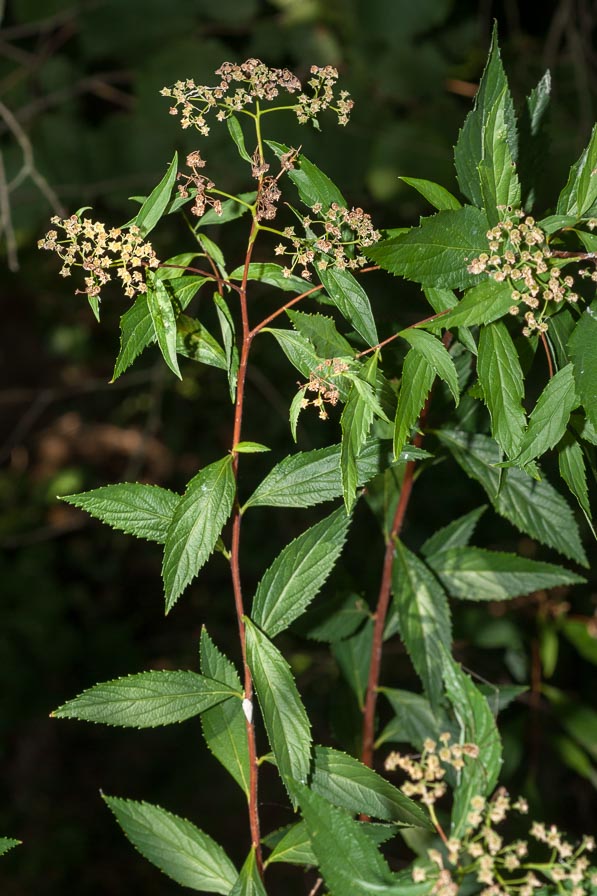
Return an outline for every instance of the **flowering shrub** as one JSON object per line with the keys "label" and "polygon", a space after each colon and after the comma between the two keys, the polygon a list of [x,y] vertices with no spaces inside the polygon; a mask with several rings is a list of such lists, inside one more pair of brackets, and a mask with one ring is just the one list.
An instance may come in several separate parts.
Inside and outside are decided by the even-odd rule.
{"label": "flowering shrub", "polygon": [[[107,795],[105,801],[138,851],[181,885],[203,892],[259,896],[267,892],[269,865],[307,866],[312,895],[483,893],[487,896],[597,892],[589,837],[575,848],[555,829],[532,823],[531,837],[550,850],[546,861],[536,861],[532,847],[501,832],[511,809],[523,814],[527,804],[496,790],[503,753],[492,704],[453,657],[451,601],[502,601],[539,590],[581,584],[588,562],[577,518],[567,498],[548,481],[538,461],[555,451],[562,483],[590,524],[586,460],[597,441],[597,307],[590,294],[594,256],[593,222],[597,211],[597,129],[548,216],[535,221],[524,166],[517,167],[519,133],[495,38],[478,94],[455,148],[455,163],[464,204],[437,183],[407,179],[438,212],[411,229],[381,234],[367,213],[348,204],[338,187],[297,149],[265,139],[267,115],[288,112],[317,127],[328,109],[345,125],[353,105],[332,67],[313,68],[305,89],[296,75],[255,60],[222,64],[211,87],[186,80],[163,90],[184,127],[209,135],[208,119],[226,123],[253,190],[235,196],[210,180],[199,149],[187,156],[185,173],[174,158],[162,180],[127,225],[110,231],[79,213],[55,225],[39,245],[60,255],[65,277],[78,265],[94,312],[113,269],[133,304],[123,313],[116,379],[154,342],[176,377],[195,362],[222,371],[234,403],[229,450],[198,470],[182,495],[146,483],[122,483],[63,498],[117,529],[163,546],[164,602],[168,613],[216,550],[230,566],[230,609],[238,627],[241,667],[234,666],[203,628],[198,671],[150,670],[94,685],[56,710],[53,716],[140,728],[170,724],[200,715],[206,745],[238,785],[247,807],[250,849],[240,872],[207,832],[158,806]],[[288,402],[291,434],[298,440],[300,411],[313,406],[324,421],[339,407],[340,442],[280,458],[249,495],[243,470],[269,448],[257,441],[245,408],[247,372],[256,362],[252,344],[271,338],[301,378]],[[436,477],[439,460],[453,461],[485,491],[494,512],[537,543],[567,558],[569,565],[475,547],[470,543],[483,505],[430,534],[416,554],[401,539],[417,475]],[[327,643],[357,707],[359,756],[315,743],[307,708],[276,638],[302,616],[302,634]],[[249,605],[243,561],[244,531],[262,507],[291,508],[294,513],[340,498],[339,505],[292,540],[263,572]],[[356,516],[370,511],[379,524],[384,556],[378,582],[364,584],[365,598],[326,587]],[[366,286],[381,270],[418,282],[432,313],[381,336]],[[260,769],[264,760],[274,764],[297,816],[286,829],[262,831]],[[190,252],[159,261],[147,236],[169,214],[189,212]],[[382,685],[382,655],[391,638],[401,641],[421,682],[421,694]],[[246,249],[239,265],[233,266],[204,228],[230,222],[246,229]],[[391,752],[385,770],[403,770],[410,779],[399,788],[374,769],[375,754],[389,739],[412,745],[419,758]],[[546,77],[528,100],[533,127],[525,137],[532,145],[550,93]],[[529,351],[543,371],[543,389],[534,403],[523,402]],[[416,833],[418,857],[396,845],[405,828]],[[393,715],[386,730],[378,724],[381,697]],[[278,302],[273,308],[259,304],[266,285]],[[525,341],[512,323],[522,307]],[[258,753],[257,730],[270,744],[265,756]],[[199,294],[201,319],[186,313]]]}

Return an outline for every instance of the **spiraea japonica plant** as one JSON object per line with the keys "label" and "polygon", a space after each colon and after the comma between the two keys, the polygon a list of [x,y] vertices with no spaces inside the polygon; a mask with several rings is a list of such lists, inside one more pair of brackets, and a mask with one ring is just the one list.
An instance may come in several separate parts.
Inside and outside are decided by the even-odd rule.
{"label": "spiraea japonica plant", "polygon": [[[286,862],[289,880],[307,868],[306,892],[347,896],[366,894],[597,894],[597,871],[590,863],[591,837],[574,844],[554,828],[530,821],[530,840],[511,838],[502,828],[510,811],[525,812],[526,804],[497,788],[503,754],[495,715],[521,688],[482,689],[452,656],[451,601],[503,601],[543,589],[581,584],[588,563],[579,528],[592,529],[587,477],[593,474],[597,434],[597,265],[597,128],[546,216],[533,209],[536,171],[550,89],[549,73],[542,78],[517,122],[495,35],[479,91],[454,148],[460,199],[432,181],[405,178],[437,211],[410,229],[380,233],[367,212],[351,206],[331,179],[296,148],[268,139],[269,116],[295,115],[300,123],[327,127],[333,112],[342,126],[353,108],[332,67],[312,68],[306,82],[254,59],[221,65],[211,86],[184,80],[163,91],[180,123],[206,137],[214,124],[227,127],[246,171],[248,191],[235,195],[209,177],[209,149],[193,151],[180,170],[176,154],[163,179],[127,224],[110,230],[81,212],[54,224],[39,246],[59,254],[64,277],[82,269],[81,291],[99,319],[101,289],[114,278],[133,302],[122,315],[116,379],[154,342],[177,378],[193,363],[220,369],[232,398],[230,449],[196,472],[182,495],[151,484],[122,483],[63,498],[119,530],[162,545],[166,612],[171,610],[215,551],[230,568],[229,614],[238,627],[240,669],[214,644],[206,618],[200,641],[200,671],[143,671],[93,686],[54,711],[54,716],[139,728],[173,724],[199,715],[207,747],[233,778],[248,809],[247,859],[239,870],[209,834],[209,816],[192,822],[155,805],[115,796],[103,797],[131,842],[146,858],[180,884],[203,893],[268,894],[268,866]],[[485,491],[492,513],[554,554],[550,562],[470,545],[485,503],[433,531],[415,553],[401,538],[418,477],[439,477],[454,462]],[[360,710],[354,755],[314,742],[309,713],[276,639],[301,617],[300,636],[326,643]],[[299,387],[289,396],[289,448],[251,493],[243,472],[267,446],[258,442],[245,406],[247,375],[263,340],[278,348],[295,372]],[[304,509],[333,501],[336,506],[281,550],[250,594],[245,584],[243,534],[251,525],[263,529],[267,508],[286,508],[300,519]],[[340,559],[358,514],[374,519],[383,563],[359,595],[327,591],[326,582]],[[382,333],[366,285],[384,271],[418,283],[429,308],[417,323],[400,300],[400,281],[387,277],[403,327]],[[295,817],[283,830],[262,830],[260,772],[264,760],[276,767]],[[189,241],[174,258],[159,259],[147,236],[177,212],[187,219]],[[381,658],[391,642],[402,643],[420,680],[420,692],[407,691]],[[229,224],[245,233],[245,257],[229,259],[208,234],[210,224]],[[330,446],[304,451],[294,449],[305,415],[323,419]],[[539,396],[525,394],[525,378],[533,359],[543,378]],[[552,485],[539,465],[544,454],[556,456],[561,480]],[[216,338],[205,326],[207,305],[220,331]],[[410,745],[415,754],[390,752],[390,742]],[[199,296],[203,321],[190,311]]]}

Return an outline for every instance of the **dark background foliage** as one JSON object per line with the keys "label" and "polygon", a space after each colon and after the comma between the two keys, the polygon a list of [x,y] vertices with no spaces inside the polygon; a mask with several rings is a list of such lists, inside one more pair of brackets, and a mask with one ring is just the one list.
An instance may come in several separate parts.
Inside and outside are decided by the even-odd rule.
{"label": "dark background foliage", "polygon": [[[197,720],[169,729],[138,733],[48,720],[50,710],[92,683],[146,668],[197,667],[197,639],[204,622],[217,644],[236,652],[227,567],[218,555],[166,621],[163,616],[159,551],[94,523],[54,497],[119,480],[156,482],[180,490],[197,468],[228,449],[232,420],[224,382],[212,369],[187,367],[183,383],[177,383],[151,351],[115,385],[109,385],[124,299],[115,292],[105,301],[101,328],[69,281],[59,280],[55,259],[34,249],[53,211],[94,205],[94,215],[117,225],[130,216],[129,196],[146,193],[158,181],[175,148],[188,152],[205,139],[181,130],[157,91],[181,77],[207,84],[221,61],[256,56],[304,76],[310,63],[337,65],[357,105],[347,130],[329,126],[323,136],[292,127],[274,136],[295,144],[332,176],[352,203],[367,208],[379,226],[410,224],[428,210],[398,175],[432,178],[453,189],[452,148],[483,68],[493,17],[498,19],[506,68],[519,103],[549,66],[554,84],[549,154],[539,201],[548,207],[587,138],[595,117],[597,59],[593,50],[597,5],[589,0],[545,2],[539,17],[527,3],[460,0],[92,0],[13,0],[0,6],[0,191],[2,316],[0,430],[0,547],[0,833],[26,842],[1,862],[0,879],[4,895],[172,893],[178,888],[133,854],[100,801],[98,790],[159,803],[205,827],[240,862],[247,849],[245,807],[223,770],[208,759]],[[593,708],[597,642],[588,623],[595,610],[594,589],[539,594],[502,606],[460,606],[456,620],[457,656],[492,682],[528,683],[532,688],[503,716],[507,784],[530,795],[535,814],[578,833],[596,829],[597,717]],[[298,636],[285,644],[321,737],[351,747],[344,737],[351,706],[326,651],[312,648]],[[287,451],[287,409],[295,387],[293,374],[262,349],[262,370],[251,375],[247,436]],[[421,479],[405,535],[415,548],[435,525],[482,502],[473,485],[446,467],[430,487]],[[247,531],[244,561],[249,588],[278,549],[304,527],[304,519],[268,510]],[[388,332],[397,316],[418,315],[416,292],[398,281],[384,286],[371,285],[382,328]],[[213,178],[243,190],[234,152],[216,127],[206,144]],[[381,549],[361,557],[352,552],[340,573],[364,594],[377,583]],[[482,544],[533,552],[510,528],[494,529],[495,517],[480,532]],[[387,657],[386,678],[399,685],[416,687],[407,659],[401,653]],[[265,778],[265,830],[289,820]],[[301,447],[315,447],[331,435],[311,421],[304,428]],[[183,229],[158,236],[161,257],[183,246]],[[357,520],[364,539],[374,531],[374,519],[364,511]],[[258,477],[270,464],[256,459],[248,465]],[[298,874],[296,893],[307,892]]]}

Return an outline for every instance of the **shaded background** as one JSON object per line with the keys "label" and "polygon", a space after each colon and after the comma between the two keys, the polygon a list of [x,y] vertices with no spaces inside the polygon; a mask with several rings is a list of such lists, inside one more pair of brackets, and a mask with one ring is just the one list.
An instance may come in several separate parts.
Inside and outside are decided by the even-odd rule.
{"label": "shaded background", "polygon": [[[228,450],[232,421],[225,384],[217,371],[186,365],[184,383],[175,382],[151,349],[114,385],[108,385],[118,344],[118,317],[128,307],[117,291],[107,296],[100,328],[72,282],[60,280],[55,258],[34,248],[53,213],[93,204],[95,216],[117,225],[131,216],[129,196],[147,193],[161,177],[174,150],[206,149],[212,177],[232,191],[248,188],[223,131],[214,128],[208,140],[181,130],[157,91],[182,77],[209,84],[219,63],[254,56],[305,75],[310,64],[336,64],[357,105],[346,130],[327,122],[323,136],[290,125],[271,135],[298,146],[337,181],[350,203],[370,210],[378,227],[410,224],[429,209],[397,176],[427,177],[455,189],[451,151],[482,71],[494,16],[499,21],[504,60],[518,104],[549,66],[553,75],[553,109],[542,207],[549,206],[589,135],[595,116],[597,3],[582,0],[543,3],[540,18],[523,3],[480,0],[121,0],[78,2],[13,0],[0,8],[0,215],[2,319],[0,413],[0,547],[0,833],[26,842],[0,861],[0,885],[5,896],[169,894],[180,889],[134,854],[104,808],[97,791],[156,802],[193,820],[224,844],[234,861],[241,862],[248,846],[243,802],[224,770],[208,758],[197,719],[162,731],[131,732],[47,719],[50,710],[92,683],[146,668],[196,668],[199,631],[205,621],[215,642],[237,656],[227,565],[217,556],[165,621],[160,586],[160,551],[94,523],[54,497],[123,479],[155,482],[179,490],[198,467]],[[530,683],[532,689],[503,715],[507,784],[530,795],[536,814],[577,833],[596,830],[597,732],[594,692],[597,651],[594,584],[586,589],[538,595],[490,608],[457,607],[457,656],[492,682]],[[351,705],[327,652],[295,635],[284,641],[320,738],[354,749],[343,733]],[[296,378],[265,346],[250,382],[247,436],[274,446],[278,457],[289,450],[287,413]],[[436,525],[483,502],[478,488],[447,466],[419,482],[405,538],[415,548]],[[304,528],[307,516],[258,510],[244,542],[247,592],[278,549]],[[419,316],[416,293],[399,281],[381,288],[372,282],[381,331],[390,332],[396,320]],[[371,598],[382,556],[379,548],[347,559],[337,576]],[[536,554],[538,549],[492,515],[476,539],[479,544]],[[265,830],[291,820],[273,782],[263,787]],[[418,688],[400,650],[386,657],[386,681]],[[156,236],[160,258],[183,248],[184,230],[175,225]],[[307,420],[299,446],[314,447],[338,436]],[[298,871],[295,888],[272,875],[272,893],[308,892]],[[364,538],[375,530],[371,516],[361,507],[356,524]],[[250,468],[256,480],[272,463],[255,458]],[[234,264],[241,248],[222,233]],[[541,693],[542,680],[558,691]]]}

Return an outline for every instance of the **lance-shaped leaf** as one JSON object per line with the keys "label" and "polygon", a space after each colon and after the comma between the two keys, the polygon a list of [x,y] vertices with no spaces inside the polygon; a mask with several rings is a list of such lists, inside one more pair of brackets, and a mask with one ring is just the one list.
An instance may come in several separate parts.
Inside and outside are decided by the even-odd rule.
{"label": "lance-shaped leaf", "polygon": [[[288,175],[297,188],[302,201],[310,208],[317,204],[321,203],[324,210],[328,209],[332,203],[336,202],[339,206],[346,207],[346,202],[338,187],[333,183],[329,177],[303,155],[298,154],[295,167],[288,171]],[[291,147],[272,141],[265,141],[278,157],[289,152]]]}
{"label": "lance-shaped leaf", "polygon": [[597,299],[585,310],[577,324],[569,340],[568,346],[572,362],[577,390],[588,418],[594,428],[597,428]]}
{"label": "lance-shaped leaf", "polygon": [[[305,378],[309,379],[310,374],[325,363],[326,359],[321,358],[316,352],[312,343],[301,333],[291,330],[272,328],[263,328],[262,332],[271,333],[290,362]],[[348,393],[348,385],[342,376],[334,377],[334,382],[338,390],[341,400],[345,400]]]}
{"label": "lance-shaped leaf", "polygon": [[378,337],[375,322],[368,296],[360,284],[349,271],[331,267],[318,273],[327,292],[333,303],[347,320],[369,345],[377,345]]}
{"label": "lance-shaped leaf", "polygon": [[487,238],[488,222],[486,214],[480,209],[472,206],[466,206],[457,210],[442,211],[433,216],[422,219],[420,226],[367,249],[366,256],[390,272],[430,287],[460,289],[475,285],[478,276],[468,272],[467,267],[471,260],[487,250]]}
{"label": "lance-shaped leaf", "polygon": [[235,340],[235,331],[234,320],[226,302],[224,298],[217,293],[213,296],[221,331],[224,348],[231,400],[234,401],[236,393],[236,385],[239,362],[238,350]]}
{"label": "lance-shaped leaf", "polygon": [[568,432],[558,447],[559,472],[562,478],[578,502],[595,536],[591,513],[588,491],[584,455],[581,447],[577,440]]}
{"label": "lance-shaped leaf", "polygon": [[[384,858],[357,821],[353,820],[344,810],[333,807],[324,798],[297,783],[293,788],[308,830],[312,848],[327,887],[332,896],[370,896],[377,893],[386,896],[404,893],[399,887]],[[415,896],[416,891],[409,891],[407,896]]]}
{"label": "lance-shaped leaf", "polygon": [[578,160],[571,168],[568,180],[558,199],[556,210],[557,214],[574,216],[577,220],[583,217],[591,215],[597,200],[597,124],[592,131],[589,143]]}
{"label": "lance-shaped leaf", "polygon": [[189,671],[165,671],[143,672],[95,685],[61,706],[52,713],[53,718],[70,718],[117,726],[144,728],[156,727],[180,722],[199,714],[215,704],[234,696],[240,698],[239,690],[231,687],[224,683]]}
{"label": "lance-shaped leaf", "polygon": [[231,114],[226,119],[228,130],[236,146],[241,158],[251,164],[252,164],[252,160],[246,149],[243,131],[238,119],[235,115]]}
{"label": "lance-shaped leaf", "polygon": [[157,342],[166,363],[179,379],[182,379],[176,355],[176,344],[177,340],[176,319],[170,296],[163,280],[153,277],[152,282],[148,282],[146,296]]}
{"label": "lance-shaped leaf", "polygon": [[228,364],[224,350],[204,326],[199,321],[181,313],[177,319],[177,352],[182,355],[200,363],[226,370],[228,369]]}
{"label": "lance-shaped leaf", "polygon": [[117,821],[132,844],[145,858],[178,883],[196,891],[228,895],[238,879],[238,873],[222,848],[210,837],[187,820],[152,804],[108,796],[104,796],[104,800],[115,816]]}
{"label": "lance-shaped leaf", "polygon": [[0,837],[0,856],[3,855],[16,846],[21,844],[21,841],[11,838],[4,837]]}
{"label": "lance-shaped leaf", "polygon": [[521,443],[519,452],[514,461],[523,468],[537,457],[554,447],[563,436],[571,413],[578,403],[572,367],[570,363],[552,377],[539,397],[529,419],[529,424]]}
{"label": "lance-shaped leaf", "polygon": [[435,378],[435,371],[427,359],[412,348],[408,353],[403,364],[402,379],[397,407],[394,434],[394,453],[395,459],[399,456],[410,437],[411,430],[418,419],[425,404]]}
{"label": "lance-shaped leaf", "polygon": [[[221,214],[218,214],[213,208],[209,208],[202,216],[195,226],[196,229],[216,224],[219,225],[235,220],[244,215],[249,211],[249,206],[255,202],[257,195],[255,191],[238,193],[238,198],[244,202],[239,202],[235,199],[226,200],[222,202]],[[192,187],[189,192],[191,198],[195,198]],[[190,200],[182,199],[181,205]],[[176,205],[177,201],[176,199],[173,205]]]}
{"label": "lance-shaped leaf", "polygon": [[295,329],[311,342],[319,356],[325,358],[354,357],[354,350],[350,343],[338,332],[334,319],[320,314],[309,314],[289,308],[287,314]]}
{"label": "lance-shaped leaf", "polygon": [[442,186],[434,182],[423,179],[402,176],[398,178],[416,190],[435,208],[440,211],[447,210],[454,210],[460,208],[461,204],[457,198]]}
{"label": "lance-shaped leaf", "polygon": [[[237,782],[248,798],[250,773],[246,721],[240,700],[226,700],[204,711],[201,715],[201,723],[204,737],[208,747],[215,757]],[[200,640],[200,664],[202,674],[225,684],[237,692],[242,692],[241,682],[234,666],[217,648],[204,628]]]}
{"label": "lance-shaped leaf", "polygon": [[[243,511],[252,506],[308,507],[340,497],[342,493],[340,465],[341,445],[334,445],[326,448],[290,455],[275,466],[260,484],[244,505]],[[378,473],[385,464],[387,453],[382,442],[374,439],[368,441],[357,458],[357,485],[363,485]]]}
{"label": "lance-shaped leaf", "polygon": [[259,583],[253,602],[251,617],[257,626],[270,637],[275,637],[301,615],[319,591],[331,572],[343,548],[350,519],[342,507],[310,528],[284,548],[266,572]]}
{"label": "lance-shaped leaf", "polygon": [[467,546],[481,516],[488,507],[484,505],[454,520],[435,532],[421,547],[421,552],[425,557],[455,547],[463,547]]}
{"label": "lance-shaped leaf", "polygon": [[255,847],[252,847],[242,868],[236,883],[230,892],[230,896],[267,896],[266,892],[257,867],[255,852]]}
{"label": "lance-shaped leaf", "polygon": [[223,528],[231,513],[235,491],[235,484],[230,455],[202,469],[190,482],[176,509],[166,537],[162,573],[165,587],[166,611],[170,610],[184,590],[196,575],[212,553]]}
{"label": "lance-shaped leaf", "polygon": [[506,282],[498,282],[492,279],[485,279],[467,291],[463,299],[451,310],[434,320],[419,326],[432,331],[457,327],[481,325],[490,323],[506,315],[512,305],[511,288]]}
{"label": "lance-shaped leaf", "polygon": [[[318,862],[312,849],[307,826],[303,820],[293,825],[289,825],[263,838],[263,842],[273,850],[265,863],[266,867],[271,864],[280,862],[304,866],[317,866]],[[398,830],[396,826],[389,824],[361,822],[359,827],[371,840],[375,845],[381,845],[395,836]]]}
{"label": "lance-shaped leaf", "polygon": [[461,190],[476,206],[483,206],[484,200],[480,178],[479,165],[486,156],[488,147],[484,143],[492,111],[501,104],[500,125],[504,130],[511,157],[515,162],[517,157],[517,144],[516,121],[512,99],[509,92],[507,80],[501,60],[497,37],[497,30],[494,29],[488,60],[479,85],[473,110],[469,113],[461,130],[454,151],[454,158],[458,181]]}
{"label": "lance-shaped leaf", "polygon": [[524,379],[518,355],[513,341],[504,323],[499,321],[481,328],[479,336],[477,370],[485,402],[490,412],[493,436],[509,458],[514,456],[518,451],[523,435],[526,419],[522,403],[524,392]]}
{"label": "lance-shaped leaf", "polygon": [[455,365],[449,353],[441,341],[425,331],[412,328],[401,332],[401,336],[413,347],[415,351],[426,359],[435,372],[448,386],[457,406],[459,401],[459,392],[458,377]]}
{"label": "lance-shaped leaf", "polygon": [[458,598],[477,601],[498,601],[564,585],[581,584],[585,579],[562,567],[550,563],[535,561],[523,556],[471,547],[454,547],[428,556],[426,560],[451,595]]}
{"label": "lance-shaped leaf", "polygon": [[450,652],[452,638],[450,613],[446,595],[441,585],[423,562],[398,541],[392,571],[392,590],[399,623],[400,635],[433,707],[438,708],[443,691],[441,658],[438,649],[441,644]]}
{"label": "lance-shaped leaf", "polygon": [[545,149],[548,144],[547,124],[551,86],[551,76],[548,69],[542,77],[527,99],[520,118],[520,151],[518,165],[522,182],[528,194],[523,198],[523,207],[528,210],[532,208],[541,173],[542,163],[545,156]]}
{"label": "lance-shaped leaf", "polygon": [[92,516],[120,531],[160,543],[164,542],[176,508],[180,500],[180,496],[168,490],[156,486],[134,483],[120,483],[102,487],[87,492],[60,497],[62,500],[87,512]]}
{"label": "lance-shaped leaf", "polygon": [[462,742],[476,744],[479,749],[479,756],[465,758],[465,765],[460,773],[454,797],[451,832],[452,837],[461,837],[469,826],[467,818],[470,811],[471,799],[476,795],[485,796],[492,792],[497,780],[502,760],[501,744],[494,717],[485,698],[446,650],[439,647],[447,696],[451,703],[460,727],[460,738]]}
{"label": "lance-shaped leaf", "polygon": [[166,173],[160,182],[143,203],[136,216],[134,222],[144,238],[154,228],[168,207],[173,187],[176,181],[178,157],[176,152]]}
{"label": "lance-shaped leaf", "polygon": [[[356,491],[358,480],[357,459],[366,442],[375,413],[374,408],[362,393],[357,383],[353,380],[341,417],[342,438],[340,464],[343,496],[347,512],[351,510],[356,499]],[[375,383],[377,368],[377,352],[364,364],[360,374],[364,386],[370,386]]]}
{"label": "lance-shaped leaf", "polygon": [[361,813],[403,825],[433,829],[428,816],[417,803],[407,797],[389,782],[355,758],[335,749],[316,745],[314,752],[314,762],[310,785],[310,789],[335,805],[356,813]]}
{"label": "lance-shaped leaf", "polygon": [[[274,263],[253,262],[249,266],[247,273],[247,279],[251,281],[258,281],[277,288],[284,291],[296,294],[300,294],[306,291],[309,287],[305,280],[299,277],[292,275],[288,277],[284,275],[282,266]],[[229,280],[242,280],[245,272],[245,266],[241,265],[233,270],[229,276]]]}
{"label": "lance-shaped leaf", "polygon": [[155,341],[155,332],[153,322],[149,310],[147,296],[143,294],[139,294],[132,305],[122,316],[120,320],[120,350],[116,360],[112,382],[125,372],[148,345]]}
{"label": "lance-shaped leaf", "polygon": [[522,532],[556,550],[584,566],[589,565],[580,538],[579,530],[570,506],[543,476],[539,482],[519,468],[501,470],[495,466],[502,461],[502,453],[494,440],[480,434],[471,434],[463,431],[444,429],[437,432],[438,438],[450,451],[455,459],[469,477],[477,480],[487,493],[495,510]]}
{"label": "lance-shaped leaf", "polygon": [[246,630],[247,660],[252,674],[270,745],[274,754],[280,775],[288,786],[289,779],[307,780],[311,759],[311,738],[310,723],[296,687],[290,668],[282,655],[266,636],[249,620],[245,618]]}
{"label": "lance-shaped leaf", "polygon": [[482,159],[479,164],[478,168],[483,204],[488,216],[489,223],[494,226],[501,220],[503,208],[519,208],[521,200],[521,189],[509,143],[510,131],[512,124],[512,99],[506,83],[500,94],[488,112],[483,126],[482,141]]}
{"label": "lance-shaped leaf", "polygon": [[340,641],[332,642],[332,652],[345,678],[356,697],[359,708],[363,710],[365,698],[373,638],[373,620],[369,617],[360,630],[353,635]]}
{"label": "lance-shaped leaf", "polygon": [[376,742],[376,748],[388,741],[395,741],[403,743],[408,743],[416,749],[421,750],[426,739],[431,738],[437,740],[443,731],[451,732],[452,725],[445,712],[441,709],[434,712],[429,701],[421,695],[408,691],[383,687],[378,690],[388,699],[394,713],[394,717],[388,724]]}

